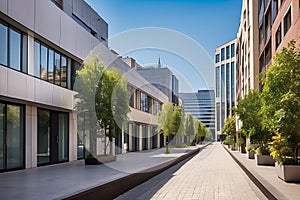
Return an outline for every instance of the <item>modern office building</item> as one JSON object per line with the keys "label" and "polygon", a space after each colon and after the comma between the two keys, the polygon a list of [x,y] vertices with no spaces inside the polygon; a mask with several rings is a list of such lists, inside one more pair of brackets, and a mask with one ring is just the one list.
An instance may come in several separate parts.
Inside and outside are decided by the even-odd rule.
{"label": "modern office building", "polygon": [[[139,73],[147,80],[153,85],[169,97],[169,101],[177,105],[179,104],[178,99],[179,83],[177,78],[167,67],[163,67],[159,59],[157,65],[147,66],[148,67],[135,66],[131,66],[136,68],[138,73]],[[136,62],[132,62],[130,63],[134,63]]]}
{"label": "modern office building", "polygon": [[[82,146],[77,136],[77,113],[74,109],[75,105],[73,86],[76,75],[76,70],[81,68],[81,64],[91,50],[98,46],[102,54],[115,59],[113,65],[117,66],[123,72],[130,68],[107,48],[107,33],[108,25],[91,7],[82,0],[45,0],[41,1],[33,0],[1,0],[0,5],[0,145],[0,172],[27,168],[76,160],[81,155],[76,146]],[[141,150],[150,147],[151,141],[148,136],[157,122],[154,114],[161,104],[168,101],[168,97],[154,87],[148,87],[149,83],[137,73],[128,76],[128,84],[134,88],[133,96],[135,100],[129,115],[130,121],[139,125],[135,127],[136,132],[130,131],[121,138],[116,139],[116,145],[124,147],[124,143],[128,143],[128,150]],[[157,136],[155,137],[152,133],[153,145],[159,147],[161,142]],[[133,139],[137,142],[132,144]]]}
{"label": "modern office building", "polygon": [[213,137],[215,137],[215,94],[214,90],[198,90],[198,92],[194,93],[179,93],[179,98],[182,99],[184,113],[189,113],[194,117],[198,119],[203,123],[211,130]]}
{"label": "modern office building", "polygon": [[231,108],[235,107],[235,101],[236,89],[235,85],[236,73],[236,44],[237,40],[234,39],[216,48],[215,53],[215,94],[215,98],[216,106],[215,104],[216,111],[215,120],[216,128],[215,126],[216,134],[216,139],[218,139],[222,133],[222,128],[227,117],[232,116],[232,112]]}
{"label": "modern office building", "polygon": [[300,28],[300,0],[272,0],[272,20],[273,22],[271,28],[272,39],[271,43],[272,51],[272,56],[279,52],[283,47],[287,47],[288,43],[292,40],[296,40],[296,47],[298,48],[300,44],[300,36],[299,32]]}

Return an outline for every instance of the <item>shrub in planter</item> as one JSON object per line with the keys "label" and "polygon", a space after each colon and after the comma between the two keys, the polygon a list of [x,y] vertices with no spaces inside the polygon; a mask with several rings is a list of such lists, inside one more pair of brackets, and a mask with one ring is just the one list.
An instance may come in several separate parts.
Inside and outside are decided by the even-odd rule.
{"label": "shrub in planter", "polygon": [[248,159],[254,159],[255,151],[255,146],[250,145],[246,147],[247,153],[247,155]]}

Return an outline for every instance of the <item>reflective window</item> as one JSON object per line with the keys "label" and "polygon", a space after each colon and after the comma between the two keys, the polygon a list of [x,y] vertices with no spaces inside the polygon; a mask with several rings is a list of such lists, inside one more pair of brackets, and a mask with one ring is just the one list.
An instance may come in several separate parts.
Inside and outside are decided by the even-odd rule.
{"label": "reflective window", "polygon": [[48,81],[52,83],[54,83],[54,51],[51,49],[49,49],[48,54]]}
{"label": "reflective window", "polygon": [[4,168],[4,148],[3,150],[4,144],[4,104],[1,104],[0,102],[0,170],[3,170]]}
{"label": "reflective window", "polygon": [[290,28],[291,26],[291,8],[289,8],[289,10],[286,14],[284,18],[284,36]]}
{"label": "reflective window", "polygon": [[215,63],[221,62],[220,61],[220,54],[217,54],[215,57]]}
{"label": "reflective window", "polygon": [[235,63],[233,62],[231,62],[231,95],[232,107],[235,106]]}
{"label": "reflective window", "polygon": [[11,68],[15,69],[20,71],[21,69],[21,34],[17,32],[12,29],[10,29],[9,32],[9,64]]}
{"label": "reflective window", "polygon": [[235,44],[233,44],[235,43],[231,44],[231,58],[234,58],[235,56]]}
{"label": "reflective window", "polygon": [[48,68],[47,70],[48,66],[47,68],[48,56],[48,51],[47,47],[46,47],[43,45],[41,45],[41,51],[40,49],[41,58],[40,63],[41,61],[41,67],[40,71],[41,75],[40,74],[41,79],[47,80],[47,74]]}
{"label": "reflective window", "polygon": [[149,112],[148,101],[148,96],[144,93],[141,92],[141,102],[140,100],[141,104],[141,111],[148,112]]}
{"label": "reflective window", "polygon": [[224,102],[225,102],[225,67],[223,64],[221,67],[221,101]]}
{"label": "reflective window", "polygon": [[220,66],[216,67],[216,97],[220,97],[220,67],[218,67]]}
{"label": "reflective window", "polygon": [[227,46],[226,49],[226,59],[229,59],[230,57],[230,46]]}
{"label": "reflective window", "polygon": [[37,147],[37,161],[38,165],[50,163],[50,122],[50,111],[44,110],[39,109],[37,117],[38,117],[38,122]]}
{"label": "reflective window", "polygon": [[281,36],[281,24],[280,24],[277,30],[275,36],[275,38],[276,50],[280,44],[282,39]]}
{"label": "reflective window", "polygon": [[34,76],[39,77],[40,77],[40,43],[36,41],[34,43]]}
{"label": "reflective window", "polygon": [[67,87],[67,58],[65,56],[61,56],[61,86],[63,87]]}
{"label": "reflective window", "polygon": [[224,61],[225,59],[225,49],[223,47],[221,50],[221,61]]}
{"label": "reflective window", "polygon": [[2,24],[0,22],[0,45],[1,43],[0,48],[0,64],[8,66],[7,65],[7,55],[8,57],[7,50],[7,45],[8,39],[7,39],[8,37],[7,32],[8,28]]}
{"label": "reflective window", "polygon": [[60,58],[60,54],[57,52],[55,52],[54,63],[54,71],[55,83],[56,85],[60,85],[61,77],[61,72],[60,65],[61,67]]}

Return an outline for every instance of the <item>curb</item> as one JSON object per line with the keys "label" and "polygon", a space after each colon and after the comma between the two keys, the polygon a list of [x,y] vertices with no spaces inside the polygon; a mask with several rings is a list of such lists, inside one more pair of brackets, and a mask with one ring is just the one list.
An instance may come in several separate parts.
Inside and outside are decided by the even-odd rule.
{"label": "curb", "polygon": [[223,146],[223,147],[229,154],[233,159],[241,168],[246,174],[249,178],[258,188],[265,196],[267,199],[272,200],[278,200],[263,184],[256,176],[252,173],[236,158],[227,148]]}
{"label": "curb", "polygon": [[209,143],[204,146],[193,150],[181,156],[176,158],[157,165],[153,167],[140,171],[110,182],[82,192],[63,199],[74,200],[97,199],[101,198],[102,200],[109,199],[113,199],[135,187],[143,183],[153,177],[159,174],[173,166],[185,160],[186,159],[194,156],[200,152],[200,150],[206,147],[212,143]]}

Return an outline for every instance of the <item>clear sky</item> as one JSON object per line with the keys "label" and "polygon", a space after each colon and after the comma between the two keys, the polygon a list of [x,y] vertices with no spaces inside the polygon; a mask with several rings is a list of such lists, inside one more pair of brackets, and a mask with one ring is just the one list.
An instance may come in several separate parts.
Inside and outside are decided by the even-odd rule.
{"label": "clear sky", "polygon": [[[230,40],[235,38],[238,29],[240,18],[242,0],[86,0],[99,14],[108,24],[109,28],[109,39],[123,32],[138,28],[151,27],[156,27],[170,29],[185,35],[199,44],[209,54],[211,65],[203,61],[203,65],[207,66],[213,75],[213,61],[214,51],[216,47],[225,43]],[[157,62],[159,56],[162,64],[167,66],[180,78],[180,92],[187,92],[194,91],[207,87],[204,80],[202,76],[195,72],[195,66],[192,66],[190,61],[171,52],[155,49],[144,49],[135,51],[121,56],[129,56],[133,57],[142,65],[146,65]],[[204,79],[212,79],[215,77],[205,77]]]}

